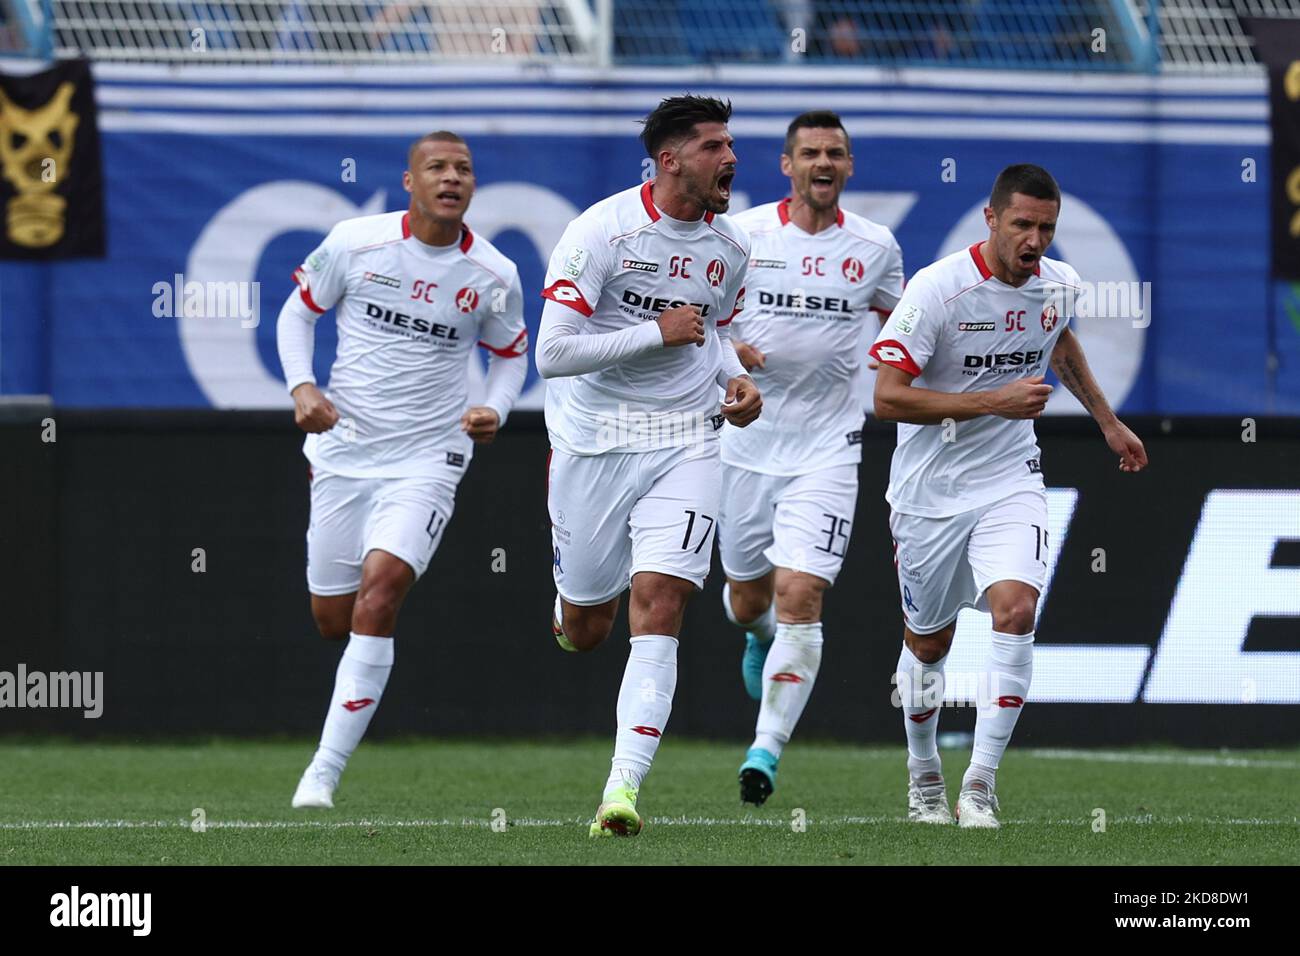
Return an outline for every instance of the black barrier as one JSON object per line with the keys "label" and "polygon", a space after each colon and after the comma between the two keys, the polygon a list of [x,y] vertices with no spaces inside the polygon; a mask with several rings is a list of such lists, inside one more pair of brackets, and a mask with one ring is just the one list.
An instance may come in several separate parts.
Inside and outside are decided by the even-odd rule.
{"label": "black barrier", "polygon": [[[317,734],[341,647],[318,638],[310,617],[304,575],[308,483],[300,436],[284,413],[37,411],[0,420],[5,628],[0,644],[0,704],[5,673],[46,674],[52,699],[54,672],[81,674],[88,696],[102,674],[97,703],[79,707],[0,707],[0,733],[39,731],[84,736]],[[1028,706],[1016,732],[1018,745],[1170,742],[1196,746],[1294,744],[1300,735],[1300,499],[1300,422],[1293,420],[1137,420],[1132,423],[1147,444],[1153,466],[1142,475],[1122,475],[1091,421],[1048,419],[1038,424],[1055,518],[1068,518],[1039,625],[1033,692],[1051,691],[1058,702]],[[547,441],[540,415],[520,413],[495,445],[479,451],[460,489],[455,516],[427,573],[413,591],[399,621],[397,663],[370,735],[414,734],[531,736],[613,732],[615,698],[626,657],[626,612],[607,645],[588,655],[563,654],[550,636],[551,550],[545,504]],[[871,422],[864,433],[861,491],[845,567],[826,603],[824,665],[799,731],[800,737],[899,742],[902,738],[890,690],[902,627],[884,495],[894,428]],[[739,679],[740,634],[722,616],[717,557],[713,576],[687,612],[672,721],[673,734],[738,739],[751,735],[755,708]],[[971,708],[945,707],[941,732],[973,727]],[[951,687],[959,648],[977,640],[978,620],[960,625],[949,669]]]}

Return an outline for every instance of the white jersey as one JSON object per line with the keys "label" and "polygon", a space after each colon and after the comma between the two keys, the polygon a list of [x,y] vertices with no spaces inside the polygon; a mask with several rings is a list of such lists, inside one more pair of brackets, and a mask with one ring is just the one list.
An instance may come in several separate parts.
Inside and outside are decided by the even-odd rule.
{"label": "white jersey", "polygon": [[[709,214],[691,223],[670,218],[653,205],[651,181],[599,201],[569,223],[551,258],[542,295],[583,316],[582,334],[606,334],[656,320],[666,309],[694,303],[703,315],[706,343],[658,349],[593,372],[547,381],[546,420],[552,446],[572,455],[638,451],[699,440],[716,441],[715,429],[721,425],[719,381],[722,364],[718,327],[725,327],[742,307],[749,248],[748,236],[727,217]],[[646,436],[664,435],[663,442],[645,441]]]}
{"label": "white jersey", "polygon": [[860,461],[864,413],[860,396],[862,356],[880,326],[871,310],[888,314],[900,300],[904,279],[901,249],[889,229],[857,215],[840,211],[836,224],[810,235],[788,219],[788,199],[748,209],[734,218],[752,237],[745,310],[732,327],[732,339],[750,344],[765,354],[765,367],[750,371],[763,397],[762,416],[744,429],[728,425],[722,431],[722,458],[724,463],[767,474],[789,476]]}
{"label": "white jersey", "polygon": [[303,302],[318,314],[337,306],[338,348],[326,391],[341,419],[330,431],[306,436],[305,454],[316,468],[350,477],[414,477],[440,474],[439,466],[468,464],[473,442],[459,427],[468,402],[468,362],[476,342],[501,355],[524,356],[528,343],[522,311],[522,292],[516,266],[489,243],[463,227],[460,242],[446,247],[428,246],[410,233],[408,213],[394,212],[340,221],[294,274]]}
{"label": "white jersey", "polygon": [[[879,361],[915,376],[914,386],[949,393],[990,391],[1012,381],[1045,373],[1056,343],[1069,322],[1080,280],[1076,271],[1066,263],[1044,257],[1026,284],[1016,288],[994,277],[981,257],[978,243],[918,271],[869,353]],[[886,498],[896,512],[927,517],[942,517],[966,512],[1006,497],[1023,488],[1043,489],[1038,447],[1032,421],[986,415],[947,426],[899,423]]]}

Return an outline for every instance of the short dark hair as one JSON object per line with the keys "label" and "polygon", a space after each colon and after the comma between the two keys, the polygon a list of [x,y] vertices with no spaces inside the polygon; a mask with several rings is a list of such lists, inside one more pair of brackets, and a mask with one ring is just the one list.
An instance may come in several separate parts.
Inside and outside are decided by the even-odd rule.
{"label": "short dark hair", "polygon": [[726,124],[729,120],[732,112],[731,101],[687,94],[663,99],[655,109],[645,117],[640,138],[649,156],[657,160],[657,154],[664,145],[676,140],[686,141],[692,138],[695,125],[701,123],[714,122]]}
{"label": "short dark hair", "polygon": [[1040,199],[1056,201],[1059,207],[1061,197],[1059,186],[1049,172],[1042,167],[1032,164],[1016,164],[1004,168],[995,181],[990,198],[990,205],[996,212],[1000,212],[1010,204],[1014,192]]}
{"label": "short dark hair", "polygon": [[792,155],[798,129],[813,128],[837,128],[843,132],[849,152],[852,152],[851,141],[839,115],[831,110],[815,110],[805,112],[796,117],[788,126],[783,149],[784,155]]}
{"label": "short dark hair", "polygon": [[447,130],[440,130],[425,134],[413,142],[408,149],[408,167],[413,163],[418,147],[427,142],[444,142],[457,143],[468,147],[466,141],[459,135]]}

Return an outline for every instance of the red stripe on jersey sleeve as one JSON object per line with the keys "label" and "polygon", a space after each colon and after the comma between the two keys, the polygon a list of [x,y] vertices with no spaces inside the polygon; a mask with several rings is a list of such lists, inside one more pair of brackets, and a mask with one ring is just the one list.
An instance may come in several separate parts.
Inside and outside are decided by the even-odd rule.
{"label": "red stripe on jersey sleeve", "polygon": [[298,286],[302,300],[310,309],[318,314],[324,314],[327,310],[320,307],[315,303],[310,293],[309,286],[309,279],[301,266],[293,272],[293,279]]}
{"label": "red stripe on jersey sleeve", "polygon": [[914,377],[920,376],[922,371],[903,344],[895,340],[884,340],[874,343],[868,354],[879,362],[899,369]]}
{"label": "red stripe on jersey sleeve", "polygon": [[496,355],[507,358],[519,357],[526,355],[529,342],[526,328],[517,336],[513,342],[503,348],[497,348],[481,340],[477,343]]}
{"label": "red stripe on jersey sleeve", "polygon": [[744,308],[745,287],[741,287],[736,297],[732,312],[727,318],[716,323],[719,327],[728,325]]}
{"label": "red stripe on jersey sleeve", "polygon": [[541,293],[543,297],[571,308],[589,318],[593,313],[593,309],[587,302],[582,292],[575,284],[568,280],[559,279]]}

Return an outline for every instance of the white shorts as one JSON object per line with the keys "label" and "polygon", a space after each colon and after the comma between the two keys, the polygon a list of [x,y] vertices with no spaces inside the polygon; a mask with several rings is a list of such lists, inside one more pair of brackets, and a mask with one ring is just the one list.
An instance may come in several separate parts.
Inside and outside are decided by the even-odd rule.
{"label": "white shorts", "polygon": [[645,570],[687,579],[701,589],[709,571],[720,493],[720,458],[716,441],[644,452],[575,456],[553,449],[549,464],[548,508],[552,525],[554,578],[559,594],[572,605],[593,605],[606,602],[626,591],[633,575]]}
{"label": "white shorts", "polygon": [[1044,491],[1027,489],[975,510],[951,516],[935,518],[891,512],[890,523],[904,617],[908,628],[915,634],[930,634],[951,624],[964,606],[987,611],[986,589],[996,582],[1007,580],[1021,581],[1043,592],[1048,565],[1047,504]]}
{"label": "white shorts", "polygon": [[719,537],[722,564],[728,579],[739,581],[755,580],[777,567],[809,573],[833,584],[843,563],[855,511],[858,486],[858,466],[845,463],[797,476],[772,476],[736,466],[723,465],[723,491]]}
{"label": "white shorts", "polygon": [[447,465],[447,477],[353,478],[316,470],[311,483],[311,520],[307,534],[307,578],[309,593],[322,597],[355,593],[360,587],[364,557],[375,548],[391,553],[411,566],[418,580],[428,566],[453,511],[456,488],[463,469]]}

